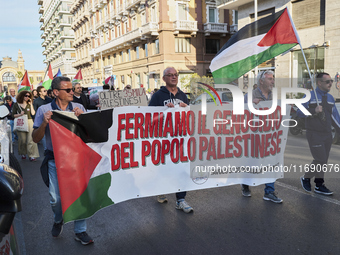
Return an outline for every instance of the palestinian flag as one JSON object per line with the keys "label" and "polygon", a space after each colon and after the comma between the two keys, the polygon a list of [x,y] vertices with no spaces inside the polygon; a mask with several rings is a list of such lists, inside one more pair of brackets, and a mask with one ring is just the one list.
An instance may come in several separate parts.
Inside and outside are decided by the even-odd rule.
{"label": "palestinian flag", "polygon": [[211,62],[210,69],[214,77],[215,83],[220,84],[230,83],[241,76],[262,63],[290,49],[301,42],[300,41],[294,25],[287,8],[279,12],[278,12],[247,25],[234,34],[217,54]]}
{"label": "palestinian flag", "polygon": [[[65,112],[54,111],[49,126],[51,134],[56,166],[57,170],[60,194],[62,203],[63,218],[65,222],[87,218],[93,215],[97,211],[114,203],[108,196],[107,191],[111,184],[111,177],[110,173],[102,174],[94,171],[101,160],[105,160],[99,153],[98,144],[108,142],[108,130],[112,124],[112,109],[109,110],[80,115],[78,120],[63,114]],[[72,141],[72,143],[65,143],[65,141]]]}
{"label": "palestinian flag", "polygon": [[31,86],[28,75],[28,72],[26,71],[21,81],[18,85],[18,91],[19,93],[24,90],[31,91]]}
{"label": "palestinian flag", "polygon": [[43,87],[47,90],[51,88],[51,84],[53,79],[53,75],[51,65],[49,64],[47,71],[46,71],[44,80],[42,86],[45,86]]}
{"label": "palestinian flag", "polygon": [[78,72],[72,81],[72,83],[79,83],[82,79],[83,81],[81,70],[80,68]]}

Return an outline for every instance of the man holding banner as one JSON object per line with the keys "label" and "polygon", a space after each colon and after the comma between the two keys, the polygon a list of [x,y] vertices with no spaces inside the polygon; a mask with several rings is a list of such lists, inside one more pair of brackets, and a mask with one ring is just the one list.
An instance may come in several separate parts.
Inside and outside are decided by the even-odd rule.
{"label": "man holding banner", "polygon": [[[252,95],[253,103],[257,104],[261,101],[268,101],[272,100],[272,91],[274,84],[275,80],[274,76],[274,72],[270,70],[266,70],[266,71],[259,72],[257,76],[257,81],[258,87],[254,90],[252,91]],[[284,201],[280,198],[278,198],[274,192],[275,191],[274,182],[272,183],[267,183],[266,182],[264,191],[265,193],[263,197],[264,200],[271,201],[275,203],[281,203]],[[248,185],[242,184],[242,192],[243,196],[250,197],[251,193],[250,189]],[[246,104],[248,101],[248,94],[246,94],[244,98]]]}
{"label": "man holding banner", "polygon": [[[53,79],[52,84],[53,93],[56,97],[52,102],[41,106],[39,108],[35,118],[34,127],[33,125],[34,130],[32,134],[33,141],[37,143],[46,135],[46,155],[41,167],[41,172],[46,185],[49,187],[50,198],[50,202],[54,215],[54,224],[52,230],[52,236],[57,237],[61,234],[63,227],[63,218],[57,173],[54,157],[51,136],[49,127],[49,123],[53,114],[52,110],[73,112],[77,117],[85,111],[84,107],[80,104],[72,102],[73,96],[72,84],[69,78],[60,76]],[[92,239],[86,232],[86,220],[75,220],[74,225],[75,239],[85,245],[93,243]]]}
{"label": "man holding banner", "polygon": [[[163,75],[163,80],[167,86],[162,86],[159,91],[157,91],[152,97],[149,106],[164,106],[173,107],[177,106],[182,107],[186,107],[189,102],[185,93],[180,90],[177,86],[178,82],[178,73],[176,69],[172,67],[169,67],[164,70]],[[185,213],[189,213],[193,211],[193,208],[185,202],[186,191],[176,193],[176,209],[183,210]],[[158,198],[158,202],[163,203],[168,201],[165,195],[159,195]]]}

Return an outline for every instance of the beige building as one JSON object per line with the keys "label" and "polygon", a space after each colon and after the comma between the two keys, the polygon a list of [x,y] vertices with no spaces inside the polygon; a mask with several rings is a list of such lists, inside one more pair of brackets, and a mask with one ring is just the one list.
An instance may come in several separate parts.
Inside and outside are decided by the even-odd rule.
{"label": "beige building", "polygon": [[60,68],[62,74],[71,78],[76,74],[76,69],[72,68],[72,64],[76,59],[75,50],[73,46],[74,42],[74,33],[71,28],[71,24],[73,16],[70,12],[70,8],[72,4],[73,0],[38,0],[40,17],[39,20],[42,24],[39,29],[42,30],[41,38],[43,39],[42,45],[45,49],[42,54],[46,56],[45,61],[46,65],[51,64],[53,75],[55,75]]}
{"label": "beige building", "polygon": [[159,88],[162,84],[162,73],[166,67],[172,66],[179,70],[180,79],[192,73],[197,73],[201,75],[210,75],[209,66],[211,60],[228,39],[237,28],[230,25],[234,17],[228,10],[218,10],[215,1],[193,0],[146,0],[74,0],[70,10],[74,15],[72,26],[75,33],[76,62],[72,65],[77,69],[81,68],[84,80],[84,86],[92,86],[96,83],[101,85],[103,80],[111,75],[115,76],[115,86],[121,89],[126,85],[130,84],[134,87],[142,86],[148,89]]}
{"label": "beige building", "polygon": [[[24,62],[25,62],[21,52],[19,49],[18,53],[18,57],[17,61],[12,60],[12,58],[7,56],[2,58],[4,60],[0,61],[0,92],[4,91],[5,85],[8,89],[14,88],[17,92],[17,86],[20,82],[22,78],[21,77],[26,73]],[[42,70],[38,71],[34,70],[28,70],[28,74],[30,79],[31,86],[32,84],[35,89],[44,77],[44,71]]]}
{"label": "beige building", "polygon": [[[338,0],[291,0],[279,0],[275,1],[267,0],[257,0],[258,8],[258,18],[277,12],[287,7],[292,17],[301,41],[307,60],[310,69],[312,73],[325,72],[329,73],[334,80],[336,74],[340,72],[340,17],[338,14],[340,10],[340,5]],[[258,70],[269,69],[274,70],[277,78],[284,78],[278,79],[276,83],[277,87],[285,86],[296,87],[307,87],[310,81],[306,66],[299,46],[295,46],[289,53],[262,64]],[[254,21],[254,0],[216,0],[220,10],[227,9],[231,9],[237,12],[239,28]],[[337,88],[340,84],[334,83],[330,93],[336,98],[340,98],[339,90]],[[243,88],[243,80],[242,77],[239,81],[240,88]],[[250,78],[255,76],[254,70],[249,73]]]}

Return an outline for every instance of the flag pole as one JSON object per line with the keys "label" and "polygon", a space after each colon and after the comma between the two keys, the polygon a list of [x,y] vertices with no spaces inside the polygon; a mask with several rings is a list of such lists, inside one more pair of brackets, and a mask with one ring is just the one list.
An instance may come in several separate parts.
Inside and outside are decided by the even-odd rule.
{"label": "flag pole", "polygon": [[311,84],[315,95],[317,105],[319,106],[319,104],[317,94],[315,89],[316,89],[314,85],[314,79],[311,74],[306,58],[301,44],[299,41],[299,43],[301,50],[305,63],[307,67],[308,72],[311,80]]}

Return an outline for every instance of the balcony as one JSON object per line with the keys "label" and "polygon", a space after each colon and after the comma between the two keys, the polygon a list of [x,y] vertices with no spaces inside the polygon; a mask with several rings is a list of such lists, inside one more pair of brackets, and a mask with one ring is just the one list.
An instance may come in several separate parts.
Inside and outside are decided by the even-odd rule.
{"label": "balcony", "polygon": [[91,51],[90,55],[95,55],[103,51],[107,51],[114,50],[125,47],[137,42],[141,41],[142,33],[142,28],[138,28],[134,30],[127,33],[104,44],[103,44],[96,48]]}
{"label": "balcony", "polygon": [[45,9],[41,6],[40,8],[39,6],[39,14],[43,14],[44,10]]}
{"label": "balcony", "polygon": [[206,23],[205,22],[204,27],[205,36],[208,36],[212,33],[218,33],[223,35],[224,37],[228,32],[228,27],[227,23]]}
{"label": "balcony", "polygon": [[142,36],[143,35],[147,35],[151,34],[151,36],[157,36],[159,35],[158,30],[159,26],[158,23],[154,22],[150,22],[146,24],[141,27]]}
{"label": "balcony", "polygon": [[37,3],[38,5],[42,5],[43,4],[43,0],[38,0]]}
{"label": "balcony", "polygon": [[216,0],[216,6],[220,9],[237,9],[241,6],[249,3],[253,3],[255,1],[253,0]]}
{"label": "balcony", "polygon": [[128,9],[128,10],[132,8],[138,8],[138,5],[141,4],[145,4],[145,0],[126,0],[126,9]]}
{"label": "balcony", "polygon": [[39,22],[44,22],[44,16],[42,14],[39,18]]}
{"label": "balcony", "polygon": [[65,14],[71,14],[70,10],[66,8],[61,8],[60,6],[60,9],[58,11],[58,15]]}
{"label": "balcony", "polygon": [[174,34],[178,34],[180,32],[189,32],[192,34],[190,35],[195,35],[198,30],[197,23],[197,21],[178,20],[177,20],[175,21],[174,22],[174,30],[175,28]]}

